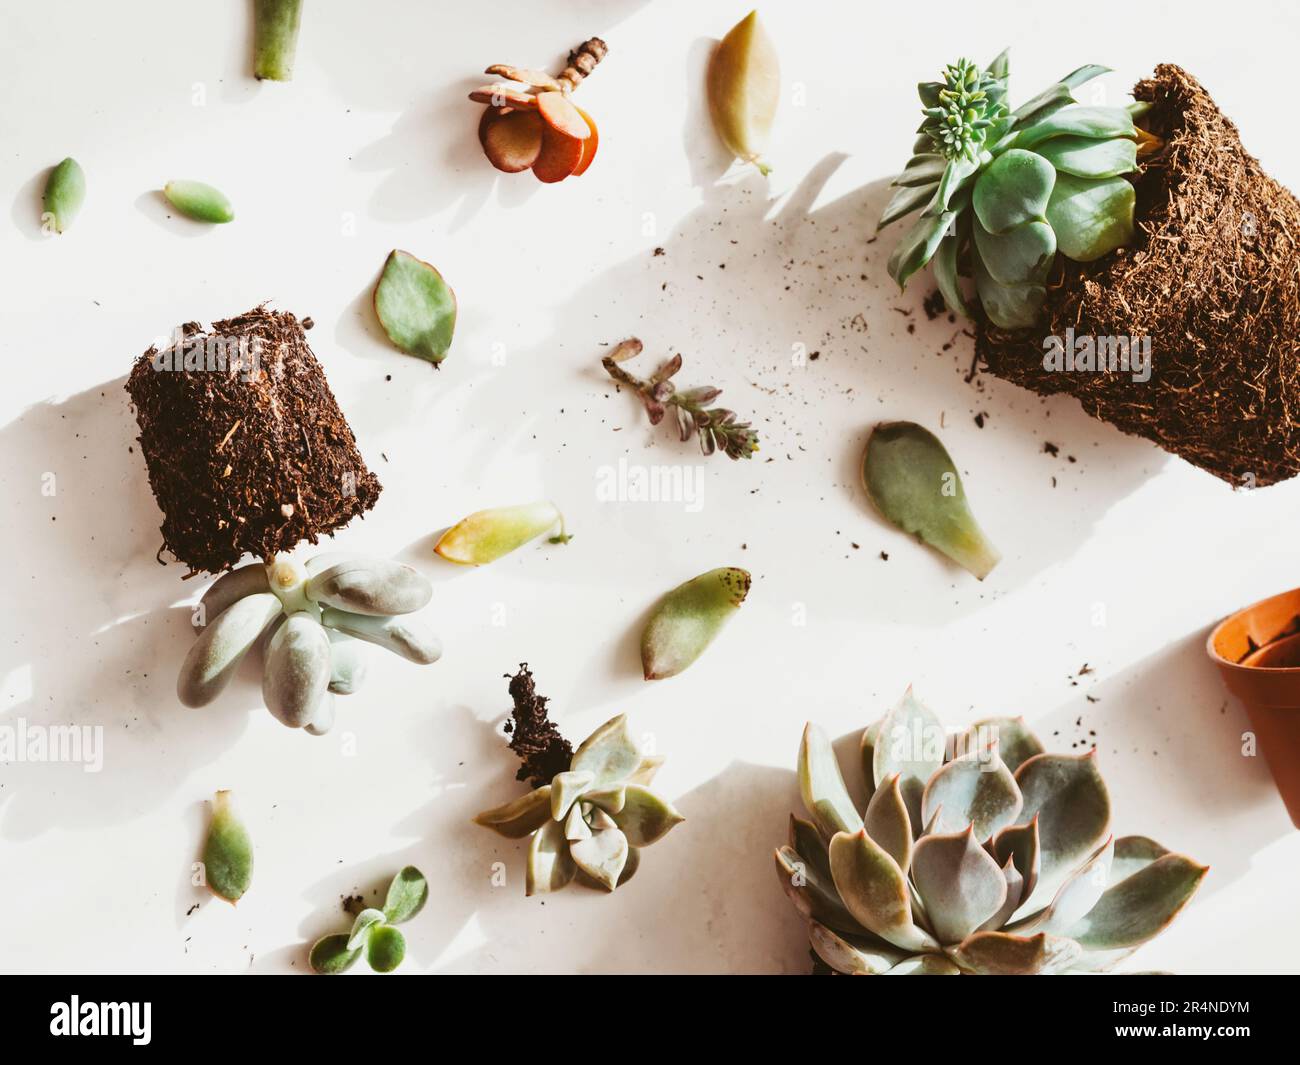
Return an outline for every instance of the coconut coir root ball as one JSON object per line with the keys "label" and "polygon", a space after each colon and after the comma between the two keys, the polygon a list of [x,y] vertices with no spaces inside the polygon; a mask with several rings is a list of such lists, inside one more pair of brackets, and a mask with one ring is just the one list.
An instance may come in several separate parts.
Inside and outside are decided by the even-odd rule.
{"label": "coconut coir root ball", "polygon": [[[1134,88],[1135,98],[1153,105],[1139,124],[1166,142],[1136,178],[1137,244],[1089,265],[1064,261],[1064,273],[1049,284],[1045,331],[1007,333],[982,321],[977,336],[977,354],[995,375],[1042,394],[1063,392],[1076,396],[1088,413],[1144,438],[1235,485],[1264,487],[1300,473],[1300,204],[1291,193],[1268,176],[1242,146],[1238,132],[1197,81],[1179,67],[1165,64]],[[1150,379],[1143,383],[1124,370],[1055,372],[1044,369],[1044,337],[1064,337],[1070,327],[1075,337],[1150,337]]]}
{"label": "coconut coir root ball", "polygon": [[266,560],[306,539],[313,543],[373,507],[382,487],[357,450],[356,442],[295,315],[259,307],[237,317],[215,323],[206,335],[197,322],[182,326],[174,343],[162,351],[153,346],[136,360],[126,385],[136,412],[150,484],[163,515],[163,547],[193,572],[227,570],[248,553]]}

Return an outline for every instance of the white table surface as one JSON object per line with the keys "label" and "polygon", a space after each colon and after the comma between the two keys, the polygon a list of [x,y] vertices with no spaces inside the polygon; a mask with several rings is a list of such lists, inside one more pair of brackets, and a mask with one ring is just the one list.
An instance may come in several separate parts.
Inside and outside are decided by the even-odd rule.
{"label": "white table surface", "polygon": [[[11,971],[303,972],[309,942],[346,924],[338,900],[414,862],[430,877],[431,901],[408,930],[407,972],[801,972],[808,966],[800,922],[779,891],[770,858],[798,801],[792,768],[805,719],[849,738],[911,684],[954,727],[988,714],[1022,713],[1059,749],[1095,735],[1121,833],[1144,832],[1213,865],[1198,899],[1133,965],[1182,971],[1295,972],[1300,846],[1261,760],[1240,756],[1245,719],[1203,656],[1208,625],[1235,607],[1300,583],[1295,524],[1300,482],[1246,494],[1082,414],[1071,400],[1043,400],[988,377],[965,383],[972,345],[960,326],[921,314],[922,281],[900,297],[883,270],[890,242],[866,243],[918,119],[913,85],[964,53],[984,61],[1011,44],[1013,100],[1022,100],[1080,63],[1107,62],[1111,102],[1160,61],[1177,61],[1202,80],[1273,176],[1300,189],[1292,72],[1300,9],[1285,3],[1212,5],[1096,2],[1074,23],[1047,4],[920,4],[772,3],[763,13],[783,59],[783,103],[770,153],[773,177],[731,172],[706,123],[701,73],[711,43],[746,11],[726,3],[532,2],[492,6],[392,0],[309,2],[291,85],[252,80],[247,5],[47,1],[0,14],[0,186],[10,205],[0,238],[0,479],[5,606],[0,625],[0,721],[103,726],[104,766],[0,765],[0,968]],[[336,537],[338,546],[407,558],[437,584],[427,618],[445,638],[445,659],[428,669],[376,655],[368,688],[341,704],[338,728],[322,740],[284,729],[261,708],[252,664],[215,706],[186,711],[173,695],[198,583],[155,561],[159,523],[122,384],[134,356],[182,321],[230,316],[265,300],[316,320],[310,341],[384,491],[374,512]],[[688,821],[646,854],[637,879],[610,898],[575,888],[542,901],[523,897],[524,848],[470,824],[472,813],[516,794],[515,763],[496,731],[509,707],[503,674],[527,660],[572,739],[623,710],[669,759],[658,781]],[[580,97],[601,123],[601,153],[587,176],[556,186],[494,172],[480,153],[468,91],[491,61],[555,67],[569,47],[598,33],[611,51]],[[880,522],[867,507],[855,473],[869,426],[896,417],[940,428],[1003,562],[982,585]],[[611,387],[598,362],[608,343],[640,335],[646,362],[682,351],[682,383],[714,383],[763,433],[754,461],[704,460]],[[751,569],[754,590],[728,630],[686,675],[654,684],[639,678],[638,625],[660,592],[723,563]],[[440,373],[391,349],[371,316],[370,289],[393,246],[436,263],[460,297],[456,344]],[[577,536],[567,548],[532,546],[480,571],[453,569],[431,554],[434,533],[474,509],[544,497],[557,501]],[[255,885],[235,909],[189,886],[214,789],[233,788],[256,844]],[[703,505],[602,501],[599,471],[620,461],[700,467]],[[69,153],[85,166],[90,193],[75,226],[58,239],[39,234],[39,197],[47,169]],[[215,229],[170,216],[155,190],[173,176],[209,180],[233,199],[237,221]]]}

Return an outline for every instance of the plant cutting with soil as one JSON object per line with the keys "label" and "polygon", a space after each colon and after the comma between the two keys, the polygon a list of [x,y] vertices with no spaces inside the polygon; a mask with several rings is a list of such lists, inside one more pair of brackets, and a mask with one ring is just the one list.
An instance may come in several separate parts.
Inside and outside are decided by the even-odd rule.
{"label": "plant cutting with soil", "polygon": [[367,908],[358,913],[349,932],[330,934],[319,939],[311,948],[308,960],[313,971],[322,975],[339,975],[350,969],[364,952],[369,965],[375,972],[388,973],[396,969],[405,958],[406,939],[396,926],[406,922],[420,912],[428,898],[428,884],[422,873],[415,866],[405,866],[393,879],[389,886],[383,909]]}

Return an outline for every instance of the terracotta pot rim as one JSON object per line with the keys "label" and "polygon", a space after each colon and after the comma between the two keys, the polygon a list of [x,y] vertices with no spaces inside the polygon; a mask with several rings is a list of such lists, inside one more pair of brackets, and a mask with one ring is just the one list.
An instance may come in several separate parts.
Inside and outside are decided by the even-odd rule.
{"label": "terracotta pot rim", "polygon": [[1214,626],[1206,640],[1206,652],[1213,662],[1220,667],[1247,674],[1300,675],[1300,666],[1287,667],[1265,666],[1247,666],[1225,658],[1215,648],[1216,639],[1225,627],[1243,615],[1249,614],[1277,600],[1300,595],[1300,586],[1266,597],[1233,612]]}

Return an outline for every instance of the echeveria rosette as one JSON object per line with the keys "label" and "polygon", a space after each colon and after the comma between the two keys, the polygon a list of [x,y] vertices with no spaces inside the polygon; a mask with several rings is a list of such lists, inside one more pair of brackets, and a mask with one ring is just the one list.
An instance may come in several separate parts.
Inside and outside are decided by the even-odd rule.
{"label": "echeveria rosette", "polygon": [[898,188],[880,219],[881,228],[918,210],[922,212],[892,252],[887,269],[901,287],[931,261],[937,285],[950,309],[971,316],[959,274],[968,270],[985,313],[995,325],[1010,329],[1034,326],[1042,314],[1048,275],[1058,253],[1081,263],[1098,259],[1133,241],[1135,189],[1123,175],[1136,171],[1139,131],[1132,121],[1142,108],[1083,106],[1074,99],[1072,91],[1109,68],[1084,65],[1014,111],[1006,110],[1008,59],[1005,51],[984,71],[963,59],[945,71],[945,81],[922,83],[918,88],[925,114],[911,160],[893,184]]}
{"label": "echeveria rosette", "polygon": [[619,715],[598,728],[578,747],[567,770],[556,775],[550,783],[506,804],[480,813],[474,821],[510,839],[531,838],[527,864],[526,895],[558,891],[576,878],[610,893],[631,878],[639,864],[639,850],[658,841],[684,819],[669,802],[650,790],[650,784],[663,759],[645,755],[628,731],[626,715]]}
{"label": "echeveria rosette", "polygon": [[806,726],[797,768],[801,795],[811,820],[791,816],[789,843],[774,854],[781,885],[809,924],[810,945],[827,966],[843,974],[1048,974],[1106,970],[1168,926],[1194,894],[1208,869],[1142,836],[1112,837],[1109,797],[1093,756],[1049,754],[1020,718],[992,718],[952,738],[909,690],[896,708],[862,734],[861,751],[869,801],[861,813],[849,795],[829,740],[815,724]]}

